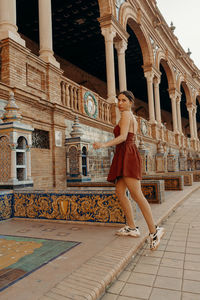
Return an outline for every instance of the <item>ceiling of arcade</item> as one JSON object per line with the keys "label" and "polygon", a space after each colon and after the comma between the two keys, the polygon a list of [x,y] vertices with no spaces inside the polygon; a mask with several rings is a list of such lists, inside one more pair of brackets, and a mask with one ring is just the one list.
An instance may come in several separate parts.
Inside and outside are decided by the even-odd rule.
{"label": "ceiling of arcade", "polygon": [[[98,0],[52,0],[53,43],[53,49],[55,54],[77,66],[105,82],[106,80],[106,73],[105,50],[104,38],[101,33],[100,25],[97,19],[100,17]],[[129,24],[126,29],[130,36],[128,40],[128,47],[126,53],[127,83],[128,89],[132,90],[137,98],[147,102],[147,95],[146,80],[144,76],[142,65],[143,65],[143,57],[139,42],[134,32],[131,28],[131,24]],[[38,5],[38,0],[26,1],[28,0],[17,0],[17,24],[19,32],[26,36],[38,44],[39,42]],[[171,112],[171,103],[169,97],[167,75],[161,63],[160,68],[162,74],[160,87],[161,103],[161,108]],[[116,84],[118,89],[118,76],[117,55],[115,49],[115,58]],[[183,117],[187,116],[185,105],[183,105],[182,109]],[[85,84],[79,82],[79,84]]]}

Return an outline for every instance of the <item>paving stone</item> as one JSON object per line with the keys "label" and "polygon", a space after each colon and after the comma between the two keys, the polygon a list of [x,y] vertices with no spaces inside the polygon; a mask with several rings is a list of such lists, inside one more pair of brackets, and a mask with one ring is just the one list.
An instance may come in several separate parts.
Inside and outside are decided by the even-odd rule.
{"label": "paving stone", "polygon": [[186,261],[184,265],[184,269],[191,270],[200,271],[200,263],[194,262]]}
{"label": "paving stone", "polygon": [[149,299],[150,300],[181,300],[181,292],[177,291],[173,291],[168,289],[165,289],[153,288],[151,295]]}
{"label": "paving stone", "polygon": [[200,281],[200,271],[186,270],[184,270],[184,279],[193,280]]}
{"label": "paving stone", "polygon": [[130,276],[131,272],[132,271],[123,271],[118,278],[119,281],[127,281]]}
{"label": "paving stone", "polygon": [[182,300],[199,300],[200,298],[200,294],[188,293],[182,293]]}
{"label": "paving stone", "polygon": [[154,284],[155,287],[168,289],[175,290],[181,290],[182,279],[166,277],[161,276],[157,276],[155,281]]}
{"label": "paving stone", "polygon": [[182,278],[183,274],[183,269],[173,268],[162,266],[160,266],[158,271],[158,275],[168,277],[178,278]]}
{"label": "paving stone", "polygon": [[142,284],[140,285],[152,286],[156,276],[155,275],[149,274],[137,273],[133,272],[130,276],[127,282],[129,283]]}
{"label": "paving stone", "polygon": [[161,264],[159,265],[164,266],[178,268],[183,268],[183,261],[181,260],[167,258],[163,258],[161,261]]}
{"label": "paving stone", "polygon": [[117,300],[118,299],[118,295],[109,293],[107,293],[100,299],[103,300]]}
{"label": "paving stone", "polygon": [[199,297],[200,295],[200,285],[199,281],[185,280],[183,282],[183,291],[188,292],[195,293],[199,293]]}
{"label": "paving stone", "polygon": [[185,261],[196,262],[200,262],[200,254],[198,255],[191,254],[187,253],[185,256]]}
{"label": "paving stone", "polygon": [[163,258],[169,258],[179,260],[184,260],[185,255],[183,253],[173,252],[166,251],[163,256]]}
{"label": "paving stone", "polygon": [[124,287],[122,291],[121,290],[121,295],[126,296],[139,298],[144,299],[149,299],[149,298],[152,288],[147,286],[134,284],[127,283]]}
{"label": "paving stone", "polygon": [[155,265],[159,265],[161,260],[161,258],[151,257],[142,256],[139,261],[139,263],[146,264]]}
{"label": "paving stone", "polygon": [[136,272],[148,274],[156,274],[158,270],[158,266],[154,265],[143,264],[140,264],[136,265],[136,266],[134,270]]}

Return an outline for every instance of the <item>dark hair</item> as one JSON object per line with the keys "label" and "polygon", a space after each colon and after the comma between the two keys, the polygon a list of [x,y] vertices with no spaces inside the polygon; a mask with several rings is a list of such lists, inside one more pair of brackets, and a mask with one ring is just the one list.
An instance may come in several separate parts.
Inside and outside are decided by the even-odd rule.
{"label": "dark hair", "polygon": [[135,100],[135,98],[132,92],[127,90],[125,91],[123,91],[119,92],[118,96],[117,97],[118,99],[119,95],[123,94],[124,95],[134,104]]}

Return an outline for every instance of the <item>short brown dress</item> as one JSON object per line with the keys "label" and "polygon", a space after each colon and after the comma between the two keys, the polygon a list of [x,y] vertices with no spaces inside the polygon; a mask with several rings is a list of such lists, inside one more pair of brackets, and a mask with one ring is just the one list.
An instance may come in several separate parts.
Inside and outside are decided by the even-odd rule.
{"label": "short brown dress", "polygon": [[[131,177],[140,180],[142,179],[142,170],[141,165],[142,167],[141,158],[139,152],[135,143],[136,138],[134,133],[129,132],[126,141],[123,142],[117,145],[116,144],[116,149],[112,162],[109,173],[107,179],[107,181],[115,183],[118,178],[122,177]],[[119,136],[120,134],[120,127],[118,124],[114,129],[114,133],[115,137]]]}

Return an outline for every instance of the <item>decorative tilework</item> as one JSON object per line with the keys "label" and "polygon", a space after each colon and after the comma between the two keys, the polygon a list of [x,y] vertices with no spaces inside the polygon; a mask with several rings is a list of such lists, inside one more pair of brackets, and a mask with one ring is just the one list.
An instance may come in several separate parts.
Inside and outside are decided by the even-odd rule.
{"label": "decorative tilework", "polygon": [[9,194],[5,192],[6,193],[0,193],[0,221],[3,220],[11,218],[13,213],[12,212],[13,195],[14,194],[10,193]]}
{"label": "decorative tilework", "polygon": [[52,240],[32,238],[11,236],[0,236],[0,254],[1,252],[0,261],[0,291],[6,288],[20,279],[21,279],[48,262],[69,250],[79,244],[79,242],[66,241]]}
{"label": "decorative tilework", "polygon": [[141,181],[142,191],[149,203],[160,203],[164,202],[165,198],[164,187],[164,180],[143,180]]}
{"label": "decorative tilework", "polygon": [[143,179],[148,180],[164,180],[165,186],[165,190],[183,190],[183,183],[184,183],[183,179],[183,175],[176,175],[172,173],[173,174],[167,175],[169,174],[150,175],[145,175],[144,174]]}
{"label": "decorative tilework", "polygon": [[37,218],[80,221],[111,223],[125,223],[125,218],[117,198],[113,192],[106,192],[94,190],[90,192],[86,191],[73,191],[62,193],[52,193],[34,192],[14,193],[14,217]]}

